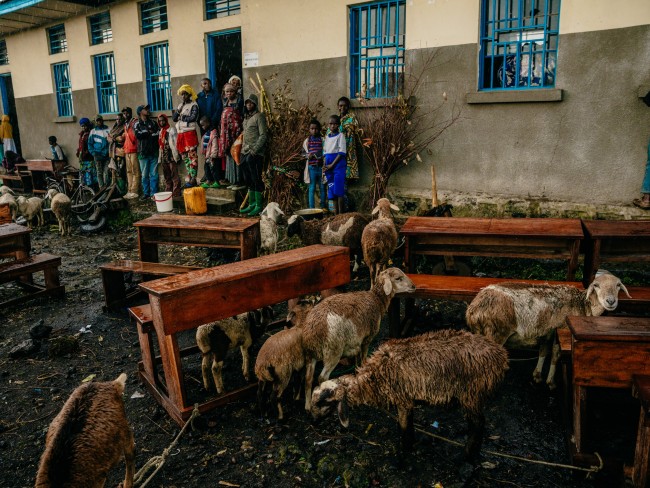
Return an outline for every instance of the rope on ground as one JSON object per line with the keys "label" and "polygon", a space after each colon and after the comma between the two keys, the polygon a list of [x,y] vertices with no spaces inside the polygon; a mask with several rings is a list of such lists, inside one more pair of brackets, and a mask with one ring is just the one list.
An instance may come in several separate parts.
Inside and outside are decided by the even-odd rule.
{"label": "rope on ground", "polygon": [[[191,416],[169,446],[163,451],[162,455],[150,458],[137,472],[134,477],[134,487],[142,483],[141,488],[145,488],[149,482],[157,473],[161,469],[172,450],[176,445],[188,426],[193,424],[194,419],[200,415],[198,404],[195,404]],[[147,473],[152,467],[156,467],[154,471],[147,479],[143,481],[144,478]]]}
{"label": "rope on ground", "polygon": [[[483,452],[494,456],[507,458],[529,463],[538,464],[554,467],[574,470],[587,472],[589,474],[598,472],[602,470],[604,465],[602,457],[596,452],[593,454],[598,458],[599,464],[598,466],[590,466],[589,468],[585,468],[577,466],[551,462],[540,460],[530,459],[514,455],[487,450],[483,450]],[[460,447],[464,447],[464,444],[437,434],[432,433],[419,426],[415,425],[415,430],[429,436]],[[397,417],[393,415],[390,412],[384,411],[393,419],[397,420]]]}

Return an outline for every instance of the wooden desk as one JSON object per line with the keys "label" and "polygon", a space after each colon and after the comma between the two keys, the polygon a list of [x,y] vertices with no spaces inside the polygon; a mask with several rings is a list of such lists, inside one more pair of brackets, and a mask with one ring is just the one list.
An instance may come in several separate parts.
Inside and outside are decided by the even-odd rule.
{"label": "wooden desk", "polygon": [[644,221],[620,221],[582,220],[585,233],[585,262],[584,283],[588,284],[592,281],[602,261],[613,262],[650,262],[650,220]]}
{"label": "wooden desk", "polygon": [[16,167],[24,171],[28,171],[53,172],[53,166],[51,160],[27,160],[23,163],[17,163]]}
{"label": "wooden desk", "polygon": [[17,163],[16,167],[20,174],[27,176],[30,178],[33,193],[47,193],[46,177],[46,173],[54,174],[53,164],[51,160],[27,160],[23,163]]}
{"label": "wooden desk", "polygon": [[138,231],[138,240],[140,260],[148,262],[159,262],[158,244],[239,249],[242,261],[257,256],[257,248],[260,238],[259,219],[165,214],[155,214],[134,224]]}
{"label": "wooden desk", "polygon": [[421,217],[410,217],[400,231],[406,238],[405,256],[408,273],[415,273],[416,255],[513,257],[518,258],[559,259],[568,260],[567,281],[573,281],[578,263],[580,243],[584,236],[580,219],[512,218],[504,219],[486,218]]}
{"label": "wooden desk", "polygon": [[572,334],[571,347],[573,391],[573,430],[576,454],[582,454],[585,441],[585,413],[587,402],[587,387],[631,388],[633,375],[650,375],[650,318],[600,316],[602,317],[567,317],[567,323]]}
{"label": "wooden desk", "polygon": [[8,255],[15,256],[16,259],[23,259],[29,257],[31,250],[31,244],[30,235],[31,231],[28,227],[19,225],[14,223],[0,224],[0,255],[5,257]]}
{"label": "wooden desk", "polygon": [[[179,347],[176,334],[186,330],[194,329],[201,325],[248,311],[271,305],[305,294],[346,284],[350,281],[349,250],[344,247],[316,245],[191,272],[140,284],[140,288],[149,294],[153,324],[158,341],[165,382],[165,388],[153,375],[157,359],[151,358],[149,363],[140,363],[140,377],[154,397],[181,426],[191,414],[193,408],[187,405],[187,397],[183,377],[181,358],[184,353]],[[226,393],[199,406],[201,413],[240,397],[242,392],[236,391]],[[151,348],[145,343],[149,339],[141,334],[143,361],[147,361],[146,356]]]}

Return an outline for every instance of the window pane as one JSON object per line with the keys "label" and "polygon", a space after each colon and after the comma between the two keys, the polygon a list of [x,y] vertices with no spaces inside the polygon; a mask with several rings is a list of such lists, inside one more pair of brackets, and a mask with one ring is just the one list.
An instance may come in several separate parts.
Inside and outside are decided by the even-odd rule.
{"label": "window pane", "polygon": [[140,4],[141,20],[141,30],[143,34],[164,30],[168,28],[166,0],[153,0]]}
{"label": "window pane", "polygon": [[240,12],[240,0],[205,0],[206,18],[207,20],[239,14]]}
{"label": "window pane", "polygon": [[67,50],[67,40],[65,31],[64,24],[59,24],[61,25],[54,26],[48,29],[49,44],[50,50],[50,54],[54,54],[68,51]]}
{"label": "window pane", "polygon": [[93,45],[105,43],[113,40],[110,14],[108,11],[92,16],[89,18],[91,34],[91,42]]}
{"label": "window pane", "polygon": [[119,112],[114,59],[112,52],[111,54],[99,55],[94,57],[95,73],[99,113],[115,113]]}
{"label": "window pane", "polygon": [[153,111],[172,110],[172,102],[171,81],[168,48],[168,43],[144,47],[147,95],[148,103],[150,104]]}
{"label": "window pane", "polygon": [[4,39],[0,40],[0,65],[5,65],[9,64],[9,60],[7,50],[6,42]]}
{"label": "window pane", "polygon": [[53,65],[53,70],[58,111],[59,116],[72,116],[74,113],[72,99],[72,91],[68,63],[61,63]]}

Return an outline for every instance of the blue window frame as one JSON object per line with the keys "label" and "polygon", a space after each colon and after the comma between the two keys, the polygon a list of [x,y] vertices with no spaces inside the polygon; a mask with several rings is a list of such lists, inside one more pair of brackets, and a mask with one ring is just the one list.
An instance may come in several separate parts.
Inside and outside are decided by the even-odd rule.
{"label": "blue window frame", "polygon": [[0,42],[0,65],[8,65],[9,61],[6,43],[5,39],[1,39]]}
{"label": "blue window frame", "polygon": [[147,98],[148,103],[151,107],[152,111],[172,110],[172,98],[170,68],[168,48],[168,42],[144,47],[144,52]]}
{"label": "blue window frame", "polygon": [[151,0],[140,4],[141,30],[142,34],[147,34],[153,32],[165,30],[168,28],[168,22],[166,0]]}
{"label": "blue window frame", "polygon": [[69,63],[65,62],[63,63],[53,64],[53,73],[58,112],[58,116],[72,116],[74,113],[73,109],[72,90],[70,76]]}
{"label": "blue window frame", "polygon": [[389,0],[350,7],[350,97],[384,98],[397,96],[403,86],[405,42],[405,0]]}
{"label": "blue window frame", "polygon": [[110,12],[106,11],[89,17],[91,44],[95,45],[109,42],[113,40]]}
{"label": "blue window frame", "polygon": [[98,103],[98,112],[101,114],[119,113],[118,104],[118,99],[114,58],[113,54],[111,53],[94,56],[95,77]]}
{"label": "blue window frame", "polygon": [[241,11],[240,0],[205,0],[206,19],[209,20],[211,19],[224,17],[232,15],[240,14]]}
{"label": "blue window frame", "polygon": [[537,89],[555,87],[559,31],[560,0],[482,0],[481,11],[481,41],[479,79],[479,90]]}
{"label": "blue window frame", "polygon": [[54,26],[47,29],[49,42],[49,46],[50,54],[55,54],[65,52],[67,51],[67,40],[66,36],[65,27],[63,23],[58,25]]}

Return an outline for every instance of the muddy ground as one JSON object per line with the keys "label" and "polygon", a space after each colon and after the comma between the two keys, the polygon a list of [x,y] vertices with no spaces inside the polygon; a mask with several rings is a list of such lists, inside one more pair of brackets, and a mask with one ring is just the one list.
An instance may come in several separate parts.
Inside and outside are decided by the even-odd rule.
{"label": "muddy ground", "polygon": [[[499,452],[527,459],[563,464],[568,462],[561,411],[562,395],[532,382],[535,352],[514,353],[505,382],[487,409],[486,435],[481,457],[477,465],[463,463],[459,446],[422,434],[413,454],[402,465],[399,461],[396,422],[385,412],[363,407],[352,412],[350,429],[342,429],[335,415],[314,426],[299,404],[288,401],[288,419],[283,423],[259,417],[252,399],[228,405],[198,419],[196,431],[188,430],[149,486],[162,487],[228,486],[257,487],[434,487],[484,486],[556,487],[624,486],[618,464],[613,475],[597,475],[585,480],[584,473],[495,455]],[[94,236],[80,235],[76,229],[71,237],[61,238],[51,227],[32,232],[33,252],[47,252],[62,256],[61,280],[66,287],[66,299],[34,301],[0,312],[0,487],[32,487],[48,426],[74,388],[86,379],[112,380],[124,371],[129,375],[125,397],[126,411],[136,437],[136,470],[168,446],[180,429],[141,385],[136,375],[139,349],[136,331],[124,312],[104,313],[99,264],[118,258],[137,258],[137,240],[128,215],[123,215],[109,230]],[[618,460],[631,461],[638,406],[626,395],[607,391],[598,402],[589,421],[595,431],[593,448]],[[422,407],[417,408],[415,419],[423,431],[463,443],[467,428],[458,409]],[[425,304],[417,332],[431,327],[461,327],[464,304],[438,302]],[[40,349],[23,358],[11,359],[8,352],[30,336],[28,331],[40,320],[54,328],[50,340],[43,341]],[[206,249],[165,248],[160,261],[206,266],[215,265]],[[185,359],[186,384],[192,399],[206,399],[210,394],[202,391],[199,357]],[[232,388],[244,385],[239,352],[231,351],[225,367],[225,386]],[[79,351],[50,358],[54,338],[77,335]],[[506,275],[501,264],[474,262],[475,272]],[[124,463],[112,471],[106,486],[115,486],[124,476]],[[367,268],[362,268],[359,278],[350,285],[358,290],[368,286]],[[155,210],[147,202],[134,210],[136,220]],[[541,264],[535,272],[550,274],[563,266]],[[21,292],[12,285],[4,285],[0,292],[5,297]],[[182,344],[190,345],[193,334],[182,336]],[[211,254],[221,262],[234,256]],[[287,310],[278,304],[276,311],[279,317]],[[379,340],[385,338],[385,322]]]}

